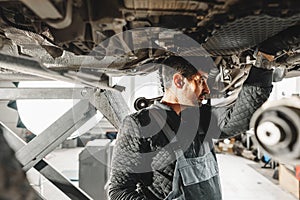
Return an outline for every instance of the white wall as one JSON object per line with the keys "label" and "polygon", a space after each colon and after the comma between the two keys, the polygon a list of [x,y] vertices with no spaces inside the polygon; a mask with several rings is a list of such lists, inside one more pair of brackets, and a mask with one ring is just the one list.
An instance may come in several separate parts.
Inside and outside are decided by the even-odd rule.
{"label": "white wall", "polygon": [[134,102],[137,98],[141,97],[150,98],[154,98],[162,95],[162,92],[160,87],[160,83],[159,76],[157,71],[156,71],[147,75],[141,76],[133,76],[113,77],[112,80],[112,84],[115,85],[115,84],[125,86],[126,88],[124,92],[122,92],[124,98],[132,112],[135,112],[134,106]]}
{"label": "white wall", "polygon": [[300,77],[293,77],[295,78],[291,78],[283,79],[283,80],[279,82],[273,83],[273,90],[270,96],[269,100],[278,100],[284,97],[289,97],[293,95],[294,94],[300,94]]}

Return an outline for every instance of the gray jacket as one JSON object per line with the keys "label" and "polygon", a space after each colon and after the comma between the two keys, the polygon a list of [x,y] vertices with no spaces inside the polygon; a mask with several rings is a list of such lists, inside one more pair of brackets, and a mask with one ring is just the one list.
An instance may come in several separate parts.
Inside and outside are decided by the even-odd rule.
{"label": "gray jacket", "polygon": [[[176,161],[173,149],[182,148],[186,157],[191,158],[200,156],[210,151],[214,154],[213,150],[212,139],[232,137],[249,129],[249,122],[253,113],[267,100],[272,89],[272,72],[265,70],[252,67],[249,75],[234,105],[230,107],[222,108],[215,108],[208,106],[201,107],[200,110],[193,108],[184,110],[179,116],[170,108],[164,104],[158,103],[148,108],[128,116],[124,120],[119,133],[114,149],[109,188],[109,195],[112,200],[153,199],[163,199],[169,194],[172,189],[172,183]],[[176,134],[176,141],[170,141],[163,130],[166,123]],[[157,113],[165,119],[165,121],[156,119]]]}

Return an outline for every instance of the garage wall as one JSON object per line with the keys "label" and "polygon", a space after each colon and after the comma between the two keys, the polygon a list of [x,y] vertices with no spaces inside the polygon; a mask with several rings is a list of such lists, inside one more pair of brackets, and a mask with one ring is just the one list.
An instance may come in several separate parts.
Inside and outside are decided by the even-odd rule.
{"label": "garage wall", "polygon": [[285,97],[289,97],[296,94],[300,95],[300,77],[293,77],[295,78],[291,78],[283,79],[283,80],[279,82],[273,83],[273,90],[270,96],[269,100],[278,100]]}

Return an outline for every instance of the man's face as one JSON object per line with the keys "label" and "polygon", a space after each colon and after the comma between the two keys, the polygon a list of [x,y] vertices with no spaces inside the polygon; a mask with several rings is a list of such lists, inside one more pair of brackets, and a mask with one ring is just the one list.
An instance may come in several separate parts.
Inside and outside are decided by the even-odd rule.
{"label": "man's face", "polygon": [[194,75],[189,79],[183,78],[185,79],[185,83],[183,88],[183,96],[184,96],[182,104],[192,106],[197,106],[201,105],[202,101],[205,99],[205,95],[210,93],[209,87],[208,87],[207,83],[208,75],[206,72],[200,71],[198,73]]}

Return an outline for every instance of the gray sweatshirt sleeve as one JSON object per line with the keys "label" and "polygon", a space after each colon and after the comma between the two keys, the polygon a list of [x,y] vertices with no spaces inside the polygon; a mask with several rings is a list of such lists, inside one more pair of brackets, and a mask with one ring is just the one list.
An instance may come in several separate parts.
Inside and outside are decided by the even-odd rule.
{"label": "gray sweatshirt sleeve", "polygon": [[263,69],[252,67],[249,73],[249,75],[244,84],[235,103],[230,107],[212,108],[213,114],[216,118],[211,120],[213,121],[215,120],[220,130],[220,135],[219,133],[218,138],[225,138],[233,136],[244,132],[249,129],[249,123],[252,116],[255,111],[268,99],[270,94],[272,90],[272,71],[270,70]]}

